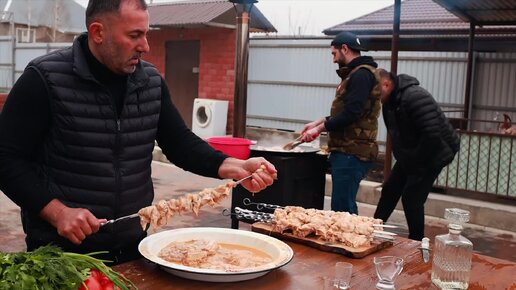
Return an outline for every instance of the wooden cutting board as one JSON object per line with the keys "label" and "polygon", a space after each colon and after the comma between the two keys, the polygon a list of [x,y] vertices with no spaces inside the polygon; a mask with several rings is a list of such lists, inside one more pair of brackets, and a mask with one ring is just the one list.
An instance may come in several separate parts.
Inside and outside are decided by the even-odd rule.
{"label": "wooden cutting board", "polygon": [[339,253],[352,258],[361,258],[385,248],[393,245],[393,242],[389,241],[375,240],[367,247],[352,248],[340,243],[334,243],[322,240],[316,236],[298,237],[290,233],[281,233],[278,231],[274,231],[272,225],[263,223],[254,223],[252,226],[252,231],[272,236],[277,238],[291,241],[309,246],[323,251]]}

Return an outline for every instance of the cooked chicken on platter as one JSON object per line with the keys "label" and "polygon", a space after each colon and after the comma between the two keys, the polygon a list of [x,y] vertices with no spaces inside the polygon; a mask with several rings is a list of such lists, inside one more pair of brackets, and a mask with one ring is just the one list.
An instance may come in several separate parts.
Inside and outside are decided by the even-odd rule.
{"label": "cooked chicken on platter", "polygon": [[201,239],[200,240],[178,241],[172,242],[166,246],[159,252],[158,256],[163,259],[170,262],[186,266],[204,269],[213,269],[222,270],[228,272],[235,272],[263,265],[272,261],[272,258],[264,252],[256,249],[245,246],[218,242]]}
{"label": "cooked chicken on platter", "polygon": [[283,232],[292,232],[293,235],[304,238],[310,235],[314,235],[323,240],[335,243],[342,243],[347,246],[356,248],[364,246],[369,246],[373,240],[375,229],[373,225],[384,223],[379,219],[351,214],[344,212],[337,212],[324,210],[308,209],[296,206],[289,206],[275,210],[272,222],[276,230]]}

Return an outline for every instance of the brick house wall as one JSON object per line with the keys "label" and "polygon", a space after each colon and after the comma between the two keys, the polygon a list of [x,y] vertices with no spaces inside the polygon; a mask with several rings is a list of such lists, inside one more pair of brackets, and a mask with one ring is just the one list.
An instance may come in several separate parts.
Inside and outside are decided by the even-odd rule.
{"label": "brick house wall", "polygon": [[200,40],[200,57],[198,97],[212,99],[229,101],[228,115],[227,120],[227,132],[232,132],[233,121],[234,103],[235,65],[236,43],[236,32],[234,29],[216,28],[181,29],[180,28],[168,28],[170,29],[151,30],[148,35],[150,50],[148,54],[144,55],[144,59],[152,63],[156,66],[163,76],[165,76],[166,58],[166,42],[174,40]]}

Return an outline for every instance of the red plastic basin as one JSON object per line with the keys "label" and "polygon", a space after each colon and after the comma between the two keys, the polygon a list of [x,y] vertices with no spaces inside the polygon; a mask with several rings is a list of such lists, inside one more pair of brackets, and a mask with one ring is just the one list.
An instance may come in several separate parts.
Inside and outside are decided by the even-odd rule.
{"label": "red plastic basin", "polygon": [[214,148],[223,152],[228,155],[236,158],[245,160],[249,158],[251,147],[253,143],[251,140],[243,138],[231,137],[211,137],[207,139],[207,140],[210,145]]}

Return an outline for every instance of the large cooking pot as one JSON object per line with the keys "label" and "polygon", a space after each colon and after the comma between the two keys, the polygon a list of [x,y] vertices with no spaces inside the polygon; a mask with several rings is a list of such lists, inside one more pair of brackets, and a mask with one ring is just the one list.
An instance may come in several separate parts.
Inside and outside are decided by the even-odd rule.
{"label": "large cooking pot", "polygon": [[[327,167],[327,159],[325,154],[318,154],[319,149],[308,146],[300,145],[302,152],[288,151],[272,151],[268,148],[252,146],[250,157],[263,157],[273,164],[278,171],[278,179],[270,186],[258,193],[254,194],[249,192],[244,188],[240,186],[235,188],[232,195],[232,213],[236,207],[253,210],[258,210],[243,203],[243,198],[249,198],[252,202],[273,204],[283,206],[291,205],[309,208],[323,209],[324,203],[325,179],[325,174]],[[232,219],[232,228],[238,228],[238,220],[233,214]],[[240,220],[251,224],[254,220]],[[273,212],[266,209],[262,211],[266,211]]]}
{"label": "large cooking pot", "polygon": [[270,155],[268,154],[277,155],[282,155],[303,154],[311,154],[318,153],[321,149],[304,145],[300,145],[295,147],[303,151],[290,150],[292,151],[280,150],[274,149],[280,146],[277,146],[271,147],[259,145],[252,145],[251,147],[251,151],[256,153],[259,154],[263,154]]}

